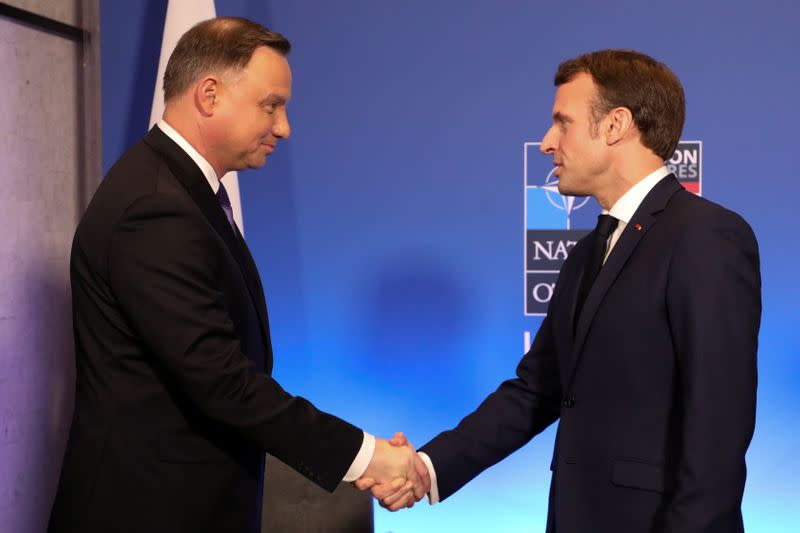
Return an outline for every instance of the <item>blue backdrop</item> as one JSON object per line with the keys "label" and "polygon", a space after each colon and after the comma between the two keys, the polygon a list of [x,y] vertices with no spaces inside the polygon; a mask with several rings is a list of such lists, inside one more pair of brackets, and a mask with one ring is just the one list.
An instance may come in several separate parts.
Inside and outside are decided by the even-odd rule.
{"label": "blue backdrop", "polygon": [[[250,17],[290,37],[295,96],[289,110],[294,132],[262,170],[240,173],[246,233],[266,286],[276,358],[275,375],[286,388],[380,436],[402,429],[417,446],[455,423],[512,372],[524,349],[524,332],[534,332],[542,319],[524,315],[524,142],[539,141],[548,126],[553,94],[552,77],[558,62],[582,52],[607,47],[637,48],[669,64],[685,85],[689,107],[683,138],[703,142],[703,195],[742,214],[753,226],[761,247],[764,309],[760,340],[760,384],[756,434],[748,455],[749,475],[743,506],[748,532],[790,532],[800,523],[798,400],[800,371],[796,273],[798,265],[795,206],[800,193],[794,144],[800,136],[797,90],[800,85],[800,8],[795,2],[668,2],[656,8],[643,2],[505,2],[413,1],[284,2],[216,0],[218,14]],[[544,530],[553,428],[477,479],[443,504],[393,514],[376,509],[377,532],[477,531],[512,532]],[[146,131],[166,0],[101,3],[104,169]]]}

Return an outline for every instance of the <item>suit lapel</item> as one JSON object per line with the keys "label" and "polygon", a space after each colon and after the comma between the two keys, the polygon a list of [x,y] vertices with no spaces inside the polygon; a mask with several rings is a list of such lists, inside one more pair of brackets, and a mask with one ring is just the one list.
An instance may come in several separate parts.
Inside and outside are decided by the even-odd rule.
{"label": "suit lapel", "polygon": [[254,302],[262,322],[262,332],[264,336],[267,348],[270,353],[270,357],[267,363],[266,373],[271,375],[272,367],[272,356],[271,338],[268,323],[268,313],[262,285],[256,264],[243,237],[236,227],[236,235],[245,256],[245,261],[256,286],[255,291],[251,291],[251,295],[254,299]]}
{"label": "suit lapel", "polygon": [[[573,343],[575,339],[574,337],[577,329],[575,326],[575,314],[577,310],[577,305],[579,289],[583,282],[583,278],[586,272],[587,257],[584,257],[579,260],[582,267],[578,270],[576,278],[569,286],[573,288],[569,294],[569,323],[572,328],[570,337],[572,337]],[[585,256],[589,254],[582,254]]]}
{"label": "suit lapel", "polygon": [[656,215],[665,208],[670,198],[683,188],[674,176],[670,175],[657,183],[644,199],[623,231],[601,270],[585,300],[583,308],[579,317],[570,356],[571,367],[567,384],[571,384],[582,353],[584,344],[594,318],[605,295],[625,265],[644,236],[657,221]]}
{"label": "suit lapel", "polygon": [[[594,237],[592,232],[581,243],[580,248],[576,247],[570,254],[570,259],[574,258],[576,268],[572,268],[569,281],[564,285],[570,289],[564,294],[568,299],[568,313],[567,320],[564,321],[565,326],[565,330],[564,338],[568,340],[564,345],[569,347],[567,351],[567,358],[561,368],[562,376],[569,376],[573,366],[573,348],[575,341],[575,333],[576,329],[575,324],[579,289],[586,271],[589,253],[591,251],[590,240]],[[561,385],[566,386],[566,382]]]}
{"label": "suit lapel", "polygon": [[205,176],[189,155],[155,125],[143,140],[162,155],[167,165],[175,176],[183,185],[210,224],[225,243],[238,265],[247,286],[249,295],[258,314],[262,325],[262,334],[267,346],[271,346],[264,297],[257,271],[248,250],[238,230],[234,232],[222,208],[216,198]]}

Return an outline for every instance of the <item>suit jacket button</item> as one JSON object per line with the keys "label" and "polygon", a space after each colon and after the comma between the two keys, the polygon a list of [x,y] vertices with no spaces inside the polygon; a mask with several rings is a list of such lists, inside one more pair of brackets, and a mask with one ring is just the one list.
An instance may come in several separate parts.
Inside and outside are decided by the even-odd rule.
{"label": "suit jacket button", "polygon": [[567,408],[572,408],[574,407],[576,402],[574,397],[572,396],[568,396],[563,400],[562,405]]}

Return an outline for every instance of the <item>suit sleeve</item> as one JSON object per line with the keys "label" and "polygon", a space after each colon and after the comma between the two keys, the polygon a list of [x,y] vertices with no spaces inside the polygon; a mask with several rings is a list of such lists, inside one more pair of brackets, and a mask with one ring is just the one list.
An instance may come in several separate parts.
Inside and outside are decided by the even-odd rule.
{"label": "suit sleeve", "polygon": [[113,292],[131,325],[163,368],[171,375],[187,398],[209,418],[227,425],[327,490],[332,491],[341,480],[362,445],[363,434],[359,429],[331,415],[321,412],[305,399],[288,394],[269,376],[256,370],[242,350],[216,280],[222,266],[220,247],[207,223],[189,203],[174,195],[156,193],[140,199],[128,209],[113,231],[108,254],[108,275]]}
{"label": "suit sleeve", "polygon": [[530,350],[522,359],[516,370],[517,377],[503,382],[496,391],[489,395],[474,412],[465,417],[454,429],[441,433],[419,450],[429,457],[435,469],[438,489],[439,501],[443,501],[484,470],[497,463],[528,442],[558,418],[560,411],[561,392],[556,357],[553,346],[550,319],[545,317]]}
{"label": "suit sleeve", "polygon": [[750,228],[738,215],[725,211],[695,222],[679,241],[671,262],[667,297],[668,315],[678,364],[681,426],[681,448],[675,490],[665,514],[665,531],[672,533],[693,533],[737,530],[741,527],[739,515],[746,477],[745,454],[754,432],[757,378],[756,358],[761,309],[759,261],[756,240]]}

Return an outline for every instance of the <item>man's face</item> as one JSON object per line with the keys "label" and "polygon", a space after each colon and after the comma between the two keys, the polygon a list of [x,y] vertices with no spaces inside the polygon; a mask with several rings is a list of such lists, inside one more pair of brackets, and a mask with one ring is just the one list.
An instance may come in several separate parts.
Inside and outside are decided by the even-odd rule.
{"label": "man's face", "polygon": [[558,188],[560,193],[565,195],[582,196],[595,195],[600,189],[605,174],[609,166],[609,152],[602,133],[605,121],[601,120],[597,126],[593,126],[591,112],[592,104],[597,96],[597,89],[590,75],[585,73],[579,73],[569,82],[562,85],[557,89],[552,113],[553,123],[545,135],[540,148],[542,152],[553,156],[553,162],[557,167],[555,174],[559,179]]}
{"label": "man's face", "polygon": [[290,130],[286,108],[291,96],[291,71],[285,57],[266,47],[260,47],[254,51],[250,61],[242,71],[224,77],[221,84],[219,105],[215,112],[216,134],[215,150],[227,171],[261,167],[265,164],[267,156],[273,152],[279,139],[289,138]]}

